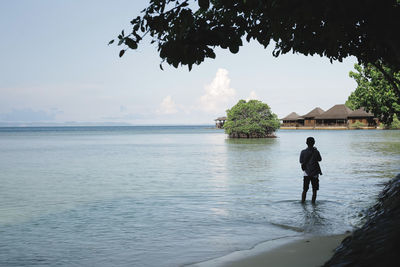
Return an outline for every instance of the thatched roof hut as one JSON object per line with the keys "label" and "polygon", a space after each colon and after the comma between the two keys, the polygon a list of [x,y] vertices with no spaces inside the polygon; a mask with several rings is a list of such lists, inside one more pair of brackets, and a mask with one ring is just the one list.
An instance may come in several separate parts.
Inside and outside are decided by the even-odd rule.
{"label": "thatched roof hut", "polygon": [[225,117],[219,117],[213,121],[226,121],[227,117],[223,116]]}
{"label": "thatched roof hut", "polygon": [[320,108],[321,107],[317,107],[313,109],[313,110],[306,114],[302,116],[302,117],[306,119],[309,118],[314,118],[324,113],[325,111]]}
{"label": "thatched roof hut", "polygon": [[289,121],[293,121],[299,119],[301,116],[295,112],[291,112],[290,114],[280,120]]}
{"label": "thatched roof hut", "polygon": [[318,107],[306,114],[301,116],[294,112],[281,119],[283,121],[281,125],[283,130],[286,126],[286,129],[300,128],[307,129],[352,129],[356,127],[364,129],[375,129],[378,121],[373,114],[366,112],[364,108],[361,108],[354,111],[343,104],[338,104],[325,111]]}
{"label": "thatched roof hut", "polygon": [[364,127],[371,127],[376,128],[378,121],[377,119],[374,119],[374,115],[372,113],[366,112],[364,108],[359,108],[349,114],[348,119],[350,126],[357,129]]}
{"label": "thatched roof hut", "polygon": [[348,117],[351,118],[372,118],[375,116],[372,113],[368,112],[367,113],[363,107],[360,108],[351,112]]}
{"label": "thatched roof hut", "polygon": [[347,120],[348,117],[353,111],[349,108],[343,104],[337,104],[325,112],[315,117],[316,119],[320,119],[327,120],[325,119],[342,120]]}
{"label": "thatched roof hut", "polygon": [[216,121],[216,128],[222,129],[224,125],[226,120],[227,120],[227,117],[226,116],[222,117],[219,117],[213,121]]}
{"label": "thatched roof hut", "polygon": [[298,127],[302,118],[300,115],[295,112],[293,112],[291,113],[285,117],[281,119],[282,121],[282,127]]}

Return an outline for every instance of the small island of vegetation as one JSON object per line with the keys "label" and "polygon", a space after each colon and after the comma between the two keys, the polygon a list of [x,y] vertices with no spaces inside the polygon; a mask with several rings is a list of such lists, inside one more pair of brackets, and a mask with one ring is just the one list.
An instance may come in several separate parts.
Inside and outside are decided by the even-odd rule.
{"label": "small island of vegetation", "polygon": [[237,104],[227,111],[227,119],[224,125],[225,133],[227,133],[230,138],[262,138],[275,137],[274,132],[279,128],[280,124],[279,120],[276,114],[272,113],[269,105],[258,100],[250,100],[246,102],[245,100],[240,100]]}

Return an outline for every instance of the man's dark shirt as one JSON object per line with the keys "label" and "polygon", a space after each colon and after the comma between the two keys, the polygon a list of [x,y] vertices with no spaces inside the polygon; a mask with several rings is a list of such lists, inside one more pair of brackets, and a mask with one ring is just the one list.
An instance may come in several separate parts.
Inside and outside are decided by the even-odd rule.
{"label": "man's dark shirt", "polygon": [[321,171],[320,167],[318,162],[322,160],[321,156],[318,150],[314,147],[312,148],[308,148],[301,151],[300,158],[300,163],[302,164],[306,162],[307,162],[305,171],[307,175],[304,176],[309,176],[313,177],[323,173]]}

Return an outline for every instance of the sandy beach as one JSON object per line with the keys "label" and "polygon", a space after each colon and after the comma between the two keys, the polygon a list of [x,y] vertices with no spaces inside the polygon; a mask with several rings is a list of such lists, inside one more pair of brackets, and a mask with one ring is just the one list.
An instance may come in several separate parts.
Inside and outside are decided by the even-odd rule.
{"label": "sandy beach", "polygon": [[261,244],[250,250],[244,251],[239,251],[223,257],[209,261],[193,265],[193,266],[204,267],[218,266],[221,267],[259,267],[263,266],[286,267],[292,266],[303,267],[307,267],[320,266],[330,259],[334,252],[334,251],[348,234],[340,234],[342,235],[322,236],[298,237],[282,240],[277,240],[268,242]]}

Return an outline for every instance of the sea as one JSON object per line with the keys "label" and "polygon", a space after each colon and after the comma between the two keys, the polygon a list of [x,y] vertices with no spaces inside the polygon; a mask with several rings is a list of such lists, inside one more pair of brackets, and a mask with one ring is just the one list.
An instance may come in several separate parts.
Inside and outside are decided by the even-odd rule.
{"label": "sea", "polygon": [[[299,236],[339,234],[356,229],[362,224],[367,210],[375,201],[384,184],[400,172],[400,131],[384,130],[351,130],[346,131],[328,130],[278,130],[274,139],[229,139],[223,130],[207,126],[123,126],[119,127],[0,127],[0,266],[183,266],[215,259],[239,251],[250,249],[260,243]],[[300,203],[303,175],[299,162],[300,151],[306,147],[305,140],[312,135],[322,156],[320,186],[316,205],[311,204],[309,191],[305,205]]]}

